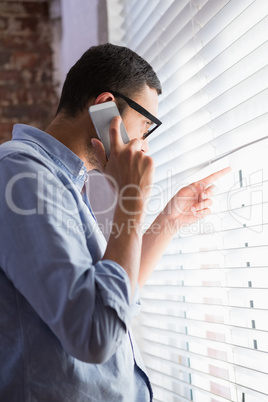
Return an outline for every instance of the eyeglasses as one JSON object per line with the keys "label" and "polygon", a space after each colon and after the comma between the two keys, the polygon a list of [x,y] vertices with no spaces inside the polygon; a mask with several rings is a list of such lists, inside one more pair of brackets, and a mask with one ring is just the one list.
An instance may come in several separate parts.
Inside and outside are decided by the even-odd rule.
{"label": "eyeglasses", "polygon": [[115,91],[108,91],[111,93],[116,97],[119,97],[126,101],[126,102],[130,107],[150,120],[150,128],[143,134],[142,138],[145,139],[162,124],[162,122],[137,103],[129,98]]}

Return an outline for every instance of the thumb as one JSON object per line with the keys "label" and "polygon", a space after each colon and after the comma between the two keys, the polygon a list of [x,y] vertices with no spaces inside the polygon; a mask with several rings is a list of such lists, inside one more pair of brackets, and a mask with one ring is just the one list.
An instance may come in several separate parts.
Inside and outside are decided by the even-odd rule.
{"label": "thumb", "polygon": [[93,138],[92,140],[91,138],[91,143],[95,151],[95,155],[96,155],[101,172],[103,172],[106,165],[107,161],[105,150],[103,145],[101,141],[95,138]]}

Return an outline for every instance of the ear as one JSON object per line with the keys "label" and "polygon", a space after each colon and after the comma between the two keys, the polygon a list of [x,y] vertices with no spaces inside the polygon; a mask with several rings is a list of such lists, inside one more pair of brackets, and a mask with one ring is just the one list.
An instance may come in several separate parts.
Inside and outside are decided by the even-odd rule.
{"label": "ear", "polygon": [[115,99],[113,95],[109,92],[104,92],[102,93],[95,99],[94,104],[98,104],[110,101],[115,101]]}

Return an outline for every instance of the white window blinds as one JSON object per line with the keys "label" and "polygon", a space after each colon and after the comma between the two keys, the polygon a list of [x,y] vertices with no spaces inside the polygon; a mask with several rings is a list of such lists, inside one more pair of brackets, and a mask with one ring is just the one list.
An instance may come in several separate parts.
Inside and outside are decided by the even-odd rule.
{"label": "white window blinds", "polygon": [[163,85],[163,93],[160,97],[159,117],[164,123],[150,138],[150,152],[156,163],[155,186],[152,199],[147,208],[148,221],[152,221],[156,214],[179,188],[226,166],[232,166],[232,173],[220,180],[210,216],[191,227],[184,226],[171,243],[142,293],[143,308],[138,323],[138,332],[141,350],[153,385],[155,401],[238,402],[268,401],[268,161],[268,0],[107,0],[111,42],[128,46],[144,57],[154,68]]}

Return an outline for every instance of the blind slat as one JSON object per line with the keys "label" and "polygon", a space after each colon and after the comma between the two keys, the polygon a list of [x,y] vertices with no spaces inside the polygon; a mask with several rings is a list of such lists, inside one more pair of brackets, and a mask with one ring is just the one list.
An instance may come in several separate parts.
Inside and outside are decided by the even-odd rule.
{"label": "blind slat", "polygon": [[[172,5],[166,11],[147,34],[143,36],[143,41],[137,45],[137,51],[140,53],[145,54],[147,59],[149,60],[154,57],[156,53],[155,50],[157,43],[167,44],[176,36],[180,33],[180,38],[184,31],[187,32],[189,28],[192,24],[192,19],[198,12],[198,8],[191,4],[187,0],[179,1],[174,1]],[[201,0],[199,6],[200,8],[209,1],[207,0]],[[167,31],[162,29],[167,26],[169,27],[167,35]],[[212,10],[215,8],[212,6]]]}
{"label": "blind slat", "polygon": [[[218,54],[225,50],[263,19],[263,16],[267,14],[264,2],[260,0],[258,9],[254,5],[254,13],[250,7],[246,10],[247,3],[236,2],[238,8],[237,13],[240,14],[238,19],[232,15],[229,16],[230,21],[224,23],[221,13],[218,13],[219,24],[214,20],[210,31],[210,26],[204,27],[196,22],[197,28],[200,32],[193,32],[192,24],[186,27],[186,32],[180,32],[174,37],[172,41],[163,47],[161,54],[154,52],[156,56],[154,60],[149,60],[155,67],[159,74],[161,80],[170,75],[172,71],[175,72],[179,67],[184,65],[190,60],[194,58],[195,62],[195,68],[199,69],[205,65],[206,57],[197,57],[203,48],[207,47],[210,52],[210,57],[214,58]],[[248,17],[248,24],[246,25],[242,22]],[[234,6],[235,2],[229,1],[228,5]],[[248,4],[253,3],[254,0],[249,0]],[[265,35],[265,30],[260,31]],[[220,1],[216,4],[222,4]],[[222,9],[226,11],[227,7]],[[162,76],[162,68],[163,72],[164,76]]]}
{"label": "blind slat", "polygon": [[268,345],[266,340],[268,333],[267,315],[268,311],[267,291],[268,287],[268,167],[267,162],[268,140],[268,115],[267,111],[268,85],[267,53],[268,49],[268,4],[266,0],[220,0],[144,1],[126,0],[120,3],[120,17],[125,16],[124,22],[119,21],[121,40],[151,63],[163,84],[163,94],[159,99],[159,118],[164,122],[149,139],[150,152],[156,164],[155,181],[151,200],[147,205],[145,226],[151,222],[180,188],[227,166],[232,166],[232,173],[220,180],[218,193],[213,195],[212,214],[194,225],[185,225],[169,244],[154,273],[141,293],[143,310],[138,321],[137,335],[154,390],[156,401],[162,402],[191,400],[206,402],[218,401],[251,402],[266,401],[268,397],[267,368]]}

